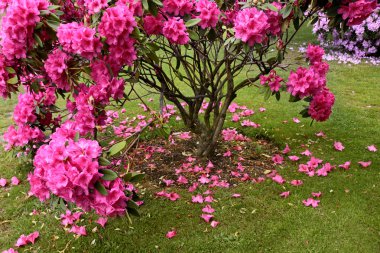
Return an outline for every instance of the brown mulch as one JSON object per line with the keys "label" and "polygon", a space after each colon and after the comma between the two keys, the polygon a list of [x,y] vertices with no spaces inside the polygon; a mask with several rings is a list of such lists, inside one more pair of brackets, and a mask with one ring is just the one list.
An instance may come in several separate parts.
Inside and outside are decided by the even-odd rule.
{"label": "brown mulch", "polygon": [[[271,159],[272,155],[279,152],[278,148],[266,140],[261,139],[248,142],[231,142],[219,141],[215,154],[211,157],[207,158],[199,158],[193,162],[193,166],[197,165],[205,168],[210,160],[214,165],[211,175],[218,170],[222,170],[218,175],[224,180],[232,184],[240,182],[241,180],[231,176],[231,171],[237,171],[237,163],[241,162],[245,169],[242,174],[246,173],[250,174],[250,178],[256,178],[264,175],[275,168]],[[145,173],[147,181],[154,185],[159,185],[163,179],[170,179],[175,180],[179,177],[175,174],[175,170],[180,168],[182,164],[187,162],[187,158],[191,157],[195,158],[196,140],[191,139],[187,140],[176,139],[175,144],[171,144],[169,141],[162,138],[148,140],[150,141],[140,141],[137,146],[129,154],[130,168],[134,171],[139,171]],[[184,175],[193,183],[199,175],[187,173]],[[151,149],[163,148],[165,152],[151,152],[151,157],[145,157]],[[229,149],[232,153],[232,157],[224,157],[223,154]],[[240,151],[236,150],[236,147],[241,147]],[[239,157],[245,160],[239,162]]]}

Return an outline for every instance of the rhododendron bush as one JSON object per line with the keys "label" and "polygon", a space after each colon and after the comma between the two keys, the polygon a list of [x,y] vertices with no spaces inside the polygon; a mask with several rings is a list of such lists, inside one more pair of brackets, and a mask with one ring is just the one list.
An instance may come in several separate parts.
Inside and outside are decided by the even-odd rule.
{"label": "rhododendron bush", "polygon": [[[213,151],[222,130],[227,111],[240,90],[248,86],[256,86],[263,90],[266,97],[274,96],[279,100],[281,92],[290,92],[291,102],[305,100],[311,104],[301,112],[304,117],[311,116],[316,122],[329,119],[334,101],[334,96],[326,86],[326,77],[329,67],[322,59],[324,52],[320,47],[309,45],[305,57],[308,65],[293,69],[288,76],[279,76],[275,69],[287,69],[282,63],[286,55],[287,47],[301,26],[314,16],[319,11],[328,13],[332,26],[342,21],[348,25],[357,25],[368,17],[376,6],[370,1],[249,1],[171,0],[120,0],[116,1],[94,0],[63,1],[59,0],[2,0],[0,6],[4,13],[2,19],[0,49],[0,94],[5,100],[18,93],[18,101],[13,114],[14,125],[10,126],[4,135],[6,150],[15,149],[22,155],[32,155],[34,168],[28,178],[31,186],[30,193],[43,201],[55,196],[69,203],[74,203],[85,211],[94,210],[102,216],[119,216],[136,206],[136,191],[129,181],[135,181],[142,176],[128,172],[127,162],[123,158],[134,141],[126,141],[137,137],[144,129],[165,123],[165,116],[173,109],[163,105],[165,100],[174,104],[187,128],[201,136],[197,154],[205,157]],[[106,112],[110,106],[123,107],[133,93],[137,93],[134,85],[141,85],[146,90],[154,90],[161,95],[161,115],[153,114],[152,119],[140,121],[137,126],[130,126],[133,122],[125,122],[120,126],[115,126],[112,120],[118,112]],[[246,78],[238,82],[234,78],[242,73]],[[111,133],[115,136],[108,138],[99,138]]]}

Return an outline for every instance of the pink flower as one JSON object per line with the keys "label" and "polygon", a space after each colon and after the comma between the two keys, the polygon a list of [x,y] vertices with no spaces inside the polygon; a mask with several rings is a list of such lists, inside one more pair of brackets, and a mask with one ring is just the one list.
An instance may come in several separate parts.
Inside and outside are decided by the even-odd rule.
{"label": "pink flower", "polygon": [[309,199],[305,200],[302,201],[305,206],[313,206],[311,207],[316,208],[319,204],[320,200],[316,200],[312,198],[307,198]]}
{"label": "pink flower", "polygon": [[322,168],[317,171],[317,175],[320,176],[327,176],[328,174],[333,168],[330,163],[325,163],[327,164],[324,164]]}
{"label": "pink flower", "polygon": [[214,199],[212,196],[207,196],[204,198],[204,202],[211,203],[215,200]]}
{"label": "pink flower", "polygon": [[158,35],[162,33],[162,30],[163,24],[165,20],[161,14],[158,14],[156,17],[152,15],[146,15],[143,19],[144,25],[144,29],[148,35]]}
{"label": "pink flower", "polygon": [[266,38],[266,31],[270,26],[268,23],[268,16],[263,12],[253,7],[251,8],[246,8],[239,11],[235,18],[234,23],[235,37],[242,40],[244,42],[248,43],[249,46],[252,46],[257,43],[262,43]]}
{"label": "pink flower", "polygon": [[194,7],[194,1],[192,0],[164,0],[163,3],[163,11],[169,14],[172,14],[176,16],[183,16],[186,14],[190,14],[192,11]]}
{"label": "pink flower", "polygon": [[180,195],[177,193],[173,192],[168,195],[169,200],[174,201],[175,201],[180,198]]}
{"label": "pink flower", "polygon": [[211,224],[211,227],[215,228],[216,227],[221,223],[217,221],[212,220],[214,221],[211,221],[210,226]]}
{"label": "pink flower", "polygon": [[200,216],[205,222],[209,223],[214,216],[215,215],[207,214],[203,214]]}
{"label": "pink flower", "polygon": [[311,156],[312,154],[307,148],[305,151],[301,153],[302,155],[307,156]]}
{"label": "pink flower", "polygon": [[266,110],[266,108],[260,107],[259,110],[261,112],[265,112]]}
{"label": "pink flower", "polygon": [[233,196],[231,197],[236,198],[240,198],[241,196],[241,194],[238,194],[236,193],[231,195]]}
{"label": "pink flower", "polygon": [[312,196],[315,197],[320,198],[322,194],[321,192],[312,192]]}
{"label": "pink flower", "polygon": [[106,0],[84,0],[84,3],[86,7],[89,11],[89,14],[93,14],[97,13],[103,8],[108,6],[108,1]]}
{"label": "pink flower", "polygon": [[317,137],[324,137],[327,135],[322,131],[319,132],[315,134]]}
{"label": "pink flower", "polygon": [[17,241],[15,245],[15,246],[19,247],[24,246],[31,243],[32,244],[34,244],[36,239],[39,237],[39,232],[37,231],[34,232],[26,236],[23,233]]}
{"label": "pink flower", "polygon": [[371,152],[377,152],[377,149],[375,145],[371,145],[366,148]]}
{"label": "pink flower", "polygon": [[197,180],[202,184],[206,184],[210,183],[210,179],[205,175],[203,175]]}
{"label": "pink flower", "polygon": [[17,253],[19,252],[13,249],[14,248],[10,248],[7,250],[1,252],[4,253]]}
{"label": "pink flower", "polygon": [[[293,96],[302,98],[316,94],[320,90],[327,84],[325,78],[311,68],[299,67],[295,72],[291,71],[288,80],[287,84],[288,92],[292,94]],[[321,99],[317,99],[318,102]]]}
{"label": "pink flower", "polygon": [[183,132],[181,133],[180,133],[179,137],[178,135],[179,138],[184,140],[188,140],[192,138],[190,132]]}
{"label": "pink flower", "polygon": [[203,29],[205,29],[211,27],[215,27],[218,21],[219,15],[220,15],[220,11],[218,8],[217,4],[208,0],[200,0],[196,2],[196,10],[199,14],[198,18],[199,17],[202,21],[198,25]]}
{"label": "pink flower", "polygon": [[172,17],[165,21],[164,23],[163,30],[163,34],[171,43],[176,44],[184,45],[188,43],[190,39],[184,22],[182,18],[176,17]]}
{"label": "pink flower", "polygon": [[172,184],[176,181],[172,180],[163,179],[164,184],[168,187],[172,185]]}
{"label": "pink flower", "polygon": [[7,183],[7,180],[4,178],[0,178],[0,185],[1,187],[5,187]]}
{"label": "pink flower", "polygon": [[215,212],[215,208],[214,210],[210,205],[206,205],[202,210],[202,212],[207,213],[214,213]]}
{"label": "pink flower", "polygon": [[322,62],[322,58],[325,53],[324,49],[317,45],[315,45],[309,44],[307,48],[306,54],[308,59],[310,60],[311,64],[313,64]]}
{"label": "pink flower", "polygon": [[313,98],[310,104],[308,112],[311,117],[317,121],[323,121],[327,120],[330,116],[332,112],[332,108],[335,102],[335,98],[333,93],[332,93],[327,89],[323,89],[323,90],[317,93]]}
{"label": "pink flower", "polygon": [[178,183],[183,184],[187,184],[188,183],[188,179],[184,176],[180,175],[177,180]]}
{"label": "pink flower", "polygon": [[76,234],[80,236],[85,236],[87,235],[86,228],[83,226],[81,226],[73,225],[69,232],[72,233]]}
{"label": "pink flower", "polygon": [[301,180],[292,180],[291,183],[293,186],[299,186],[303,185],[303,181]]}
{"label": "pink flower", "polygon": [[289,146],[288,145],[287,143],[286,146],[282,152],[284,154],[286,154],[290,152],[291,150]]}
{"label": "pink flower", "polygon": [[168,232],[167,231],[166,238],[170,239],[176,236],[177,234],[178,233],[174,230]]}
{"label": "pink flower", "polygon": [[240,120],[240,116],[238,114],[234,113],[232,116],[232,122],[238,122]]}
{"label": "pink flower", "polygon": [[82,212],[77,212],[73,214],[72,213],[70,210],[66,210],[66,214],[61,214],[60,219],[61,217],[61,224],[65,226],[74,224],[75,221],[79,220],[82,214]]}
{"label": "pink flower", "polygon": [[14,185],[19,185],[20,181],[17,177],[13,176],[11,179],[11,184]]}
{"label": "pink flower", "polygon": [[367,17],[371,15],[371,14],[377,6],[377,1],[373,0],[358,0],[354,1],[342,1],[342,3],[338,10],[338,14],[342,14],[342,18],[346,20],[348,19],[347,25],[349,26],[360,25]]}
{"label": "pink flower", "polygon": [[260,76],[260,84],[263,85],[269,85],[271,91],[276,92],[281,88],[281,82],[284,80],[279,76],[278,76],[275,70],[272,70],[267,77],[263,75]]}
{"label": "pink flower", "polygon": [[195,203],[203,203],[204,201],[204,197],[203,199],[202,195],[199,194],[195,196],[192,196],[192,202]]}
{"label": "pink flower", "polygon": [[289,156],[288,158],[292,161],[298,161],[300,158],[297,156]]}
{"label": "pink flower", "polygon": [[280,195],[280,197],[284,198],[288,198],[290,194],[290,191],[285,191],[287,192],[282,192]]}
{"label": "pink flower", "polygon": [[277,154],[272,157],[272,161],[276,164],[282,164],[284,159],[283,158],[281,155]]}
{"label": "pink flower", "polygon": [[366,162],[362,161],[358,162],[358,164],[359,164],[364,168],[369,167],[371,165],[371,161]]}
{"label": "pink flower", "polygon": [[339,167],[344,169],[347,170],[350,168],[351,163],[352,162],[348,161],[343,164],[339,165]]}
{"label": "pink flower", "polygon": [[70,90],[70,85],[68,81],[68,77],[66,73],[67,67],[68,69],[67,63],[73,58],[59,49],[56,49],[50,53],[45,61],[44,67],[46,71],[46,72],[52,81],[57,84],[57,87],[63,90],[68,91]]}
{"label": "pink flower", "polygon": [[272,176],[272,180],[277,183],[280,184],[284,184],[286,181],[281,175],[277,174],[273,177]]}
{"label": "pink flower", "polygon": [[341,142],[334,142],[334,148],[338,151],[343,151],[345,147],[343,145]]}
{"label": "pink flower", "polygon": [[108,220],[107,218],[103,217],[99,217],[99,219],[95,222],[99,224],[104,228]]}

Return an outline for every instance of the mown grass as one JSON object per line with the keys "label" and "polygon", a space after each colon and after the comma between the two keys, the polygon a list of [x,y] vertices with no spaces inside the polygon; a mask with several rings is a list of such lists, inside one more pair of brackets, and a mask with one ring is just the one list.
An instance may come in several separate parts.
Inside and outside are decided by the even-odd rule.
{"label": "mown grass", "polygon": [[[380,71],[378,67],[368,65],[348,66],[332,63],[328,79],[330,88],[336,95],[336,105],[330,121],[323,123],[315,123],[310,127],[310,119],[301,119],[301,124],[292,123],[292,118],[297,116],[303,105],[288,103],[285,97],[279,102],[272,99],[264,102],[263,97],[255,88],[248,88],[240,92],[237,102],[256,109],[261,106],[268,108],[266,113],[257,113],[251,119],[263,126],[260,130],[239,129],[251,137],[263,135],[271,139],[281,148],[288,143],[296,154],[308,147],[315,155],[334,164],[340,164],[349,160],[353,163],[352,169],[348,171],[336,170],[327,177],[310,178],[297,172],[297,165],[288,163],[278,171],[287,179],[301,179],[305,182],[302,187],[280,186],[269,181],[259,185],[243,184],[228,190],[217,190],[216,195],[218,202],[214,204],[216,219],[222,223],[213,230],[198,217],[201,213],[200,206],[186,202],[191,195],[179,189],[182,199],[174,203],[153,198],[153,191],[148,191],[145,196],[145,204],[141,209],[141,218],[133,218],[133,225],[129,224],[127,218],[111,219],[105,230],[92,233],[94,215],[87,215],[83,225],[87,224],[88,236],[77,239],[63,230],[56,218],[61,211],[51,211],[48,204],[42,204],[34,198],[27,198],[28,185],[25,179],[30,167],[2,153],[0,159],[0,177],[9,177],[16,175],[23,179],[21,186],[0,189],[0,250],[11,247],[22,233],[29,233],[35,230],[40,231],[41,236],[35,245],[26,247],[24,252],[56,252],[64,250],[68,252],[211,252],[380,252],[380,246],[380,164],[379,153],[372,153],[366,150],[366,146],[373,144],[380,148],[380,91]],[[319,191],[323,193],[320,206],[315,209],[304,207],[300,201],[309,197],[312,191]],[[9,124],[9,112],[13,105],[8,102],[0,102],[0,128]],[[334,140],[342,141],[346,148],[343,152],[334,151],[332,147]],[[356,163],[361,160],[372,160],[372,165],[366,169],[359,168]],[[302,32],[297,42],[312,41],[313,37],[306,32]],[[170,240],[165,238],[165,233],[173,228],[177,230],[178,236]],[[290,190],[292,194],[288,199],[282,199],[277,195],[284,190]],[[316,138],[315,133],[323,130],[327,135],[326,139]],[[37,216],[28,215],[34,209],[46,212]],[[242,198],[234,199],[230,197],[232,193],[242,193]],[[227,122],[227,127],[237,125]],[[290,123],[284,124],[284,119]]]}

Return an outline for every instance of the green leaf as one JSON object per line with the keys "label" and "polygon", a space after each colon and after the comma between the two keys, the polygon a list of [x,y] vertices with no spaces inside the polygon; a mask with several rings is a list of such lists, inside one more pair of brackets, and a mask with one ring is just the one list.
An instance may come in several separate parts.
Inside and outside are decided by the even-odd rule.
{"label": "green leaf", "polygon": [[80,137],[80,133],[78,132],[76,132],[74,139],[75,142],[79,142],[78,141]]}
{"label": "green leaf", "polygon": [[103,173],[102,179],[108,181],[112,181],[118,178],[118,177],[117,173],[112,170],[106,169],[100,169],[99,171],[102,175]]}
{"label": "green leaf", "polygon": [[49,7],[48,5],[48,10],[56,10],[61,8],[61,6],[59,5],[50,5]]}
{"label": "green leaf", "polygon": [[189,33],[190,40],[191,39],[195,41],[199,40],[200,38],[198,34],[197,32],[196,34],[196,32],[192,30],[188,30],[187,32]]}
{"label": "green leaf", "polygon": [[201,19],[197,18],[195,19],[191,19],[186,22],[186,27],[191,27],[196,25],[201,22]]}
{"label": "green leaf", "polygon": [[99,165],[103,166],[107,166],[111,164],[111,162],[107,159],[103,157],[100,157],[99,160]]}
{"label": "green leaf", "polygon": [[292,5],[290,5],[290,4],[285,7],[286,8],[281,9],[281,12],[284,19],[286,19],[291,13],[293,8]]}
{"label": "green leaf", "polygon": [[110,156],[113,156],[121,152],[125,147],[127,143],[126,141],[122,141],[122,142],[117,143],[112,146],[109,150],[109,152],[108,150]]}
{"label": "green leaf", "polygon": [[162,7],[163,5],[161,1],[159,0],[152,0],[156,5]]}
{"label": "green leaf", "polygon": [[34,32],[33,36],[35,40],[39,46],[39,47],[43,47],[43,43],[39,36],[35,33]]}
{"label": "green leaf", "polygon": [[55,31],[57,30],[60,25],[60,22],[52,20],[47,20],[47,25]]}
{"label": "green leaf", "polygon": [[289,100],[289,102],[297,102],[301,100],[299,97],[294,96],[290,95]]}
{"label": "green leaf", "polygon": [[16,76],[12,77],[14,78],[8,79],[7,83],[13,85],[18,83],[18,77]]}
{"label": "green leaf", "polygon": [[7,72],[10,74],[14,74],[17,72],[11,67],[6,67]]}
{"label": "green leaf", "polygon": [[130,214],[137,217],[140,217],[140,214],[136,209],[128,208],[127,209],[128,214]]}
{"label": "green leaf", "polygon": [[136,202],[132,201],[134,200],[129,200],[127,203],[127,207],[131,209],[138,209],[139,207]]}
{"label": "green leaf", "polygon": [[142,0],[142,3],[144,10],[148,11],[149,9],[149,5],[148,0]]}
{"label": "green leaf", "polygon": [[103,185],[104,184],[102,184],[98,181],[97,181],[94,186],[95,186],[95,188],[98,192],[104,196],[107,196],[108,194],[107,190],[106,189]]}
{"label": "green leaf", "polygon": [[145,174],[141,173],[131,173],[131,177],[129,181],[130,182],[139,182],[143,180],[145,176]]}

